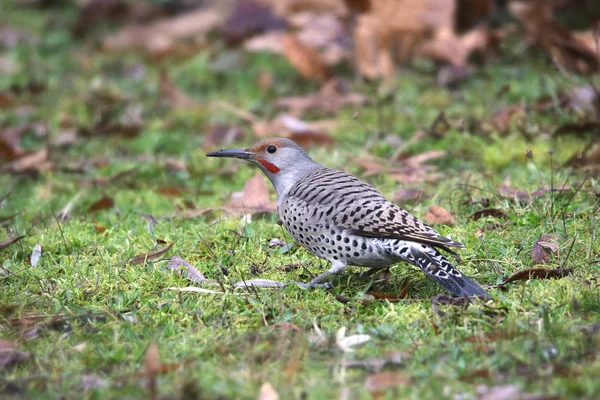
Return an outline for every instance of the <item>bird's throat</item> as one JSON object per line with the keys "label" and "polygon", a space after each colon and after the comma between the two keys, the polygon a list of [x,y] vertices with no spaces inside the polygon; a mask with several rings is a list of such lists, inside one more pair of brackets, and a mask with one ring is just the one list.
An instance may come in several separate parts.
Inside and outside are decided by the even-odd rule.
{"label": "bird's throat", "polygon": [[267,161],[263,158],[258,158],[257,161],[262,165],[270,172],[275,174],[281,171],[280,170],[276,165],[275,165]]}

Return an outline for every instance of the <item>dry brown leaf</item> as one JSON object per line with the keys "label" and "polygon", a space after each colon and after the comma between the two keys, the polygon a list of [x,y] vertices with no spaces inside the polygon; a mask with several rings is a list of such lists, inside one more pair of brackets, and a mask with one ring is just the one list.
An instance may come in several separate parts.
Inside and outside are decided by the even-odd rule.
{"label": "dry brown leaf", "polygon": [[177,256],[173,256],[168,261],[167,268],[172,270],[178,272],[183,275],[185,273],[188,279],[194,283],[201,284],[209,282],[209,280],[205,278],[205,276],[189,262],[182,258]]}
{"label": "dry brown leaf", "polygon": [[253,177],[248,180],[245,185],[240,199],[229,202],[225,207],[226,210],[235,215],[251,214],[259,212],[272,212],[276,210],[277,204],[276,200],[270,200],[269,190],[262,173],[256,173]]}
{"label": "dry brown leaf", "polygon": [[506,284],[517,281],[526,281],[532,279],[557,279],[562,278],[569,275],[573,272],[574,268],[559,268],[555,269],[539,268],[530,269],[519,271],[504,280],[501,284],[497,285],[499,287],[504,287]]}
{"label": "dry brown leaf", "polygon": [[[121,52],[139,50],[155,58],[167,56],[175,52],[187,53],[198,47],[205,39],[206,34],[220,26],[224,22],[225,14],[221,10],[205,8],[200,8],[175,17],[163,19],[144,25],[134,25],[126,27],[119,32],[109,36],[102,41],[102,46],[106,51]],[[182,43],[185,41],[195,41],[192,45]]]}
{"label": "dry brown leaf", "polygon": [[88,208],[87,212],[88,214],[108,209],[115,207],[115,202],[113,198],[107,195],[103,195],[100,199],[95,202]]}
{"label": "dry brown leaf", "polygon": [[577,34],[573,33],[554,19],[553,10],[557,3],[543,0],[530,0],[526,1],[509,1],[509,10],[522,24],[527,34],[550,54],[554,62],[563,68],[576,73],[591,73],[600,70],[600,55],[592,32],[585,32]]}
{"label": "dry brown leaf", "polygon": [[158,193],[167,197],[181,197],[185,195],[186,191],[187,190],[178,187],[174,187],[168,186],[166,187],[162,187],[158,189]]}
{"label": "dry brown leaf", "polygon": [[286,20],[274,14],[272,8],[268,3],[252,0],[237,1],[234,8],[222,26],[221,33],[229,45],[235,45],[245,40],[254,35],[275,30],[280,31],[286,28]]}
{"label": "dry brown leaf", "polygon": [[24,151],[21,145],[20,136],[30,128],[30,124],[24,124],[18,126],[10,127],[3,129],[0,133],[0,157],[10,161],[18,158],[24,155]]}
{"label": "dry brown leaf", "polygon": [[331,74],[326,64],[318,51],[314,48],[303,43],[292,34],[286,34],[281,38],[284,53],[289,62],[294,66],[303,77],[310,79],[314,78],[324,83],[331,75]]}
{"label": "dry brown leaf", "polygon": [[107,227],[102,225],[96,224],[94,224],[94,228],[96,233],[102,233],[106,231],[107,229]]}
{"label": "dry brown leaf", "polygon": [[319,92],[303,96],[298,96],[279,98],[276,103],[277,107],[285,108],[295,115],[300,115],[309,110],[316,110],[331,114],[337,113],[342,107],[350,105],[359,106],[364,105],[368,103],[368,98],[361,94],[350,91],[349,87],[341,80],[335,78],[329,80],[320,87]]}
{"label": "dry brown leaf", "polygon": [[370,295],[379,300],[383,300],[391,302],[398,302],[406,298],[408,294],[408,285],[404,285],[401,290],[397,293],[388,293],[372,291],[366,293]]}
{"label": "dry brown leaf", "polygon": [[20,351],[15,343],[5,340],[0,339],[0,370],[4,368],[9,368],[19,364],[21,364],[31,358],[31,354],[27,352]]}
{"label": "dry brown leaf", "polygon": [[512,119],[516,116],[520,116],[524,115],[525,110],[523,106],[517,105],[513,105],[511,106],[505,107],[498,110],[491,118],[491,123],[499,132],[504,133],[508,132]]}
{"label": "dry brown leaf", "polygon": [[472,220],[475,221],[481,219],[481,218],[490,216],[501,219],[508,219],[509,217],[507,213],[504,210],[491,208],[487,208],[485,209],[479,210],[474,213],[470,216],[469,216],[468,220]]}
{"label": "dry brown leaf", "polygon": [[555,234],[547,234],[541,236],[533,245],[531,254],[533,259],[535,263],[540,264],[550,264],[550,257],[559,250],[559,246],[557,242],[559,236]]}
{"label": "dry brown leaf", "polygon": [[409,385],[411,383],[411,379],[402,373],[395,371],[384,371],[368,375],[365,381],[365,387],[371,394],[375,398],[379,398],[383,396],[386,391],[405,385]]}
{"label": "dry brown leaf", "polygon": [[4,249],[20,240],[21,239],[25,237],[25,235],[21,235],[23,236],[18,236],[8,240],[0,242],[0,250]]}
{"label": "dry brown leaf", "polygon": [[201,107],[201,104],[187,95],[184,91],[176,86],[171,79],[165,69],[161,69],[160,74],[160,91],[161,99],[167,100],[169,104],[175,108],[188,109],[196,109]]}
{"label": "dry brown leaf", "polygon": [[452,226],[456,224],[456,220],[454,216],[450,212],[439,206],[433,205],[429,209],[424,216],[425,221],[429,224],[435,225],[436,224],[441,224],[448,225]]}
{"label": "dry brown leaf", "polygon": [[429,57],[435,60],[447,62],[455,66],[466,66],[469,57],[474,51],[484,49],[488,46],[489,40],[489,33],[486,27],[479,27],[459,36],[455,33],[453,29],[439,30],[436,34],[433,39],[427,40],[418,47],[416,53],[422,56]]}
{"label": "dry brown leaf", "polygon": [[168,252],[175,242],[172,242],[166,246],[162,248],[156,249],[146,253],[139,254],[135,256],[131,259],[129,261],[130,264],[140,264],[146,262],[147,260],[151,260],[159,257],[163,255]]}
{"label": "dry brown leaf", "polygon": [[394,194],[392,198],[393,202],[399,202],[403,201],[405,202],[409,201],[413,202],[417,202],[427,195],[422,189],[413,189],[399,188]]}
{"label": "dry brown leaf", "polygon": [[286,137],[296,141],[304,146],[315,145],[325,145],[333,143],[333,139],[327,132],[339,125],[339,121],[333,120],[309,121],[305,121],[288,114],[282,114],[270,121],[258,121],[252,124],[252,128],[255,134],[259,137],[268,137],[277,136]]}
{"label": "dry brown leaf", "polygon": [[522,190],[512,188],[510,184],[510,178],[508,175],[503,184],[497,186],[498,193],[503,196],[510,199],[516,199],[519,201],[531,201],[538,198],[542,197],[551,191],[556,192],[566,192],[574,190],[572,187],[567,185],[559,187],[552,187],[548,185],[543,185],[536,190],[530,192]]}
{"label": "dry brown leaf", "polygon": [[49,170],[53,167],[53,163],[48,160],[48,152],[45,148],[36,152],[26,154],[3,166],[0,170],[2,172],[8,172],[17,174],[26,173],[33,174]]}
{"label": "dry brown leaf", "polygon": [[266,382],[261,385],[260,391],[258,395],[257,400],[279,400],[279,395],[272,385],[268,382]]}
{"label": "dry brown leaf", "polygon": [[146,351],[143,367],[141,371],[143,375],[147,380],[148,389],[150,393],[150,400],[156,400],[158,397],[157,376],[160,371],[160,359],[159,350],[157,345],[153,340],[149,345]]}

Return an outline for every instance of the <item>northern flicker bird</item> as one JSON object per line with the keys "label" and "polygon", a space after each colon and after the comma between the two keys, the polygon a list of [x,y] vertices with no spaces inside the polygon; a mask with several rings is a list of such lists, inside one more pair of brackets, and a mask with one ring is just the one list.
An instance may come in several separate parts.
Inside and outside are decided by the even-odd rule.
{"label": "northern flicker bird", "polygon": [[273,138],[260,141],[248,149],[226,149],[208,153],[208,157],[223,157],[243,159],[257,165],[273,184],[277,195],[277,209],[280,220],[292,237],[312,254],[331,262],[331,268],[309,282],[306,286],[319,286],[322,281],[343,270],[349,265],[368,267],[373,271],[391,266],[401,261],[413,264],[453,295],[490,297],[487,292],[457,269],[439,252],[437,248],[452,252],[449,247],[464,248],[462,244],[442,236],[431,227],[400,207],[388,201],[372,186],[345,172],[325,167],[312,160],[302,147],[293,141],[285,138]]}

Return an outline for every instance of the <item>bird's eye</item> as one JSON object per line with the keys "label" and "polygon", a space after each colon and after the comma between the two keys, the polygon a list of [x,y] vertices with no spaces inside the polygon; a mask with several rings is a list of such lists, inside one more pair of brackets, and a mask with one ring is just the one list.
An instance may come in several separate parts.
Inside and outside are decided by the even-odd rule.
{"label": "bird's eye", "polygon": [[269,145],[267,148],[267,152],[272,154],[276,152],[277,148],[275,145]]}

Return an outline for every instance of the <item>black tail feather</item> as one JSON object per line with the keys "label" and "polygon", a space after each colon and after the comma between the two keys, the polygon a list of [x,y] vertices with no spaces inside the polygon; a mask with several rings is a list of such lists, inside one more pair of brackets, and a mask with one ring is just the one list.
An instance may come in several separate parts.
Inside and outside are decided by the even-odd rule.
{"label": "black tail feather", "polygon": [[430,278],[434,280],[454,296],[478,296],[490,299],[490,295],[480,286],[468,277],[464,275],[457,269],[438,251],[434,248],[430,246],[414,243],[409,247],[408,251],[401,255],[405,260],[417,266]]}

